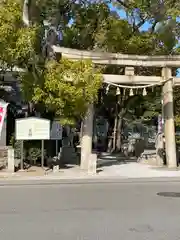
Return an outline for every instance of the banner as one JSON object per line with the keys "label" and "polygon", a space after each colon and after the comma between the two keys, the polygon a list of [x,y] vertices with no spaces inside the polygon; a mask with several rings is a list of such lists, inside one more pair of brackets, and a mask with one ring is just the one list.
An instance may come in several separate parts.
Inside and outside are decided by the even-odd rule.
{"label": "banner", "polygon": [[159,114],[158,119],[158,133],[162,133],[163,132],[164,120],[161,114],[160,116]]}
{"label": "banner", "polygon": [[53,140],[61,140],[62,138],[62,127],[58,121],[53,121],[51,129],[51,133],[50,133],[52,141]]}
{"label": "banner", "polygon": [[6,115],[8,103],[0,101],[0,136],[1,136],[3,125]]}

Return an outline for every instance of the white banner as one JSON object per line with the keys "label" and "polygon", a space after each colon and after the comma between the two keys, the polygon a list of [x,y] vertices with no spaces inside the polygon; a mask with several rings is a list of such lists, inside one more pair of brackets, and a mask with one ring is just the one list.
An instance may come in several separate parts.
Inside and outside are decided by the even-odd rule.
{"label": "white banner", "polygon": [[159,115],[158,118],[158,133],[162,133],[163,132],[164,118],[163,120],[162,115]]}
{"label": "white banner", "polygon": [[7,110],[8,103],[1,101],[0,102],[0,136],[1,136],[3,125],[5,118]]}

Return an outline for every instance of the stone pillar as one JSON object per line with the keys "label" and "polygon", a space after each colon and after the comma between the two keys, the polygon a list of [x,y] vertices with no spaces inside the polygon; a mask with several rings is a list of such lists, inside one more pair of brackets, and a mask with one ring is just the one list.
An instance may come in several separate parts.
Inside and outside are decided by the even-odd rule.
{"label": "stone pillar", "polygon": [[7,132],[7,113],[4,120],[4,121],[2,125],[2,129],[0,137],[0,146],[6,146]]}
{"label": "stone pillar", "polygon": [[14,153],[14,149],[12,147],[8,147],[8,165],[7,163],[8,167],[8,172],[12,172],[12,174],[15,170],[15,164]]}
{"label": "stone pillar", "polygon": [[82,170],[88,170],[90,158],[92,151],[92,146],[93,128],[94,110],[93,104],[92,103],[89,107],[86,115],[83,122],[82,132],[81,147],[81,163],[80,165]]}
{"label": "stone pillar", "polygon": [[157,137],[155,146],[156,148],[156,162],[157,166],[162,166],[164,165],[164,161],[163,156],[161,151],[163,150],[161,149],[164,149],[163,135],[164,134],[159,132]]}
{"label": "stone pillar", "polygon": [[91,175],[95,175],[97,172],[97,154],[90,154],[89,159],[88,174]]}
{"label": "stone pillar", "polygon": [[164,126],[165,142],[166,158],[167,166],[170,168],[176,168],[177,166],[176,152],[175,133],[174,117],[173,100],[173,82],[171,70],[170,68],[163,68],[162,73],[162,75],[165,81],[163,88],[163,111],[165,123]]}

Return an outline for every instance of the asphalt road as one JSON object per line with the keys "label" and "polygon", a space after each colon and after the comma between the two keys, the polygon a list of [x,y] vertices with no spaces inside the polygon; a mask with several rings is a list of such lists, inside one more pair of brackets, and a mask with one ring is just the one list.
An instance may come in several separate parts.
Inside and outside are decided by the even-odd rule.
{"label": "asphalt road", "polygon": [[27,185],[0,185],[0,239],[5,240],[10,240],[14,239],[21,240],[99,240],[131,240],[149,240],[173,240],[180,239],[180,195],[173,195],[170,197],[163,197],[156,194],[160,192],[180,192],[180,182],[165,183],[161,182],[149,182],[143,183],[139,182],[133,183],[131,182],[117,183],[61,184]]}

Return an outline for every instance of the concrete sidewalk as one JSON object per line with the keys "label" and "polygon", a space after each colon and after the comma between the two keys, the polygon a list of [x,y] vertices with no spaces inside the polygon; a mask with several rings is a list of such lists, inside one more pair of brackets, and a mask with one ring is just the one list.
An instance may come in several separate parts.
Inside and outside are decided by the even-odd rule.
{"label": "concrete sidewalk", "polygon": [[131,162],[129,163],[120,163],[115,165],[107,166],[102,167],[98,169],[98,173],[94,175],[90,175],[83,171],[81,171],[79,167],[75,166],[70,166],[66,169],[62,169],[56,173],[50,172],[47,174],[45,174],[45,171],[40,168],[37,168],[28,172],[28,171],[12,173],[4,172],[0,172],[0,180],[62,180],[68,179],[66,180],[75,179],[112,179],[137,179],[160,178],[180,178],[180,169],[170,170],[164,167],[160,168],[156,168],[149,165],[139,163]]}
{"label": "concrete sidewalk", "polygon": [[164,177],[180,177],[180,172],[179,168],[175,169],[169,169],[165,167],[159,167],[151,166],[147,164],[137,163],[133,162],[131,163],[122,164],[118,165],[114,165],[109,167],[103,167],[101,172],[98,174],[101,176],[113,176],[125,178],[145,178]]}

